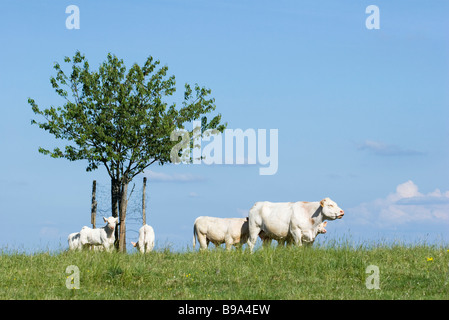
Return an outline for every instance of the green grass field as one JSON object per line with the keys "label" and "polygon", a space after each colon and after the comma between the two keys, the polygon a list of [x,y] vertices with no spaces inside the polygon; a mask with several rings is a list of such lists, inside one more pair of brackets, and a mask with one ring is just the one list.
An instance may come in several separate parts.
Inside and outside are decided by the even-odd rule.
{"label": "green grass field", "polygon": [[[0,255],[0,299],[248,299],[444,299],[449,299],[449,250],[445,247],[418,245],[412,246],[398,245],[363,247],[355,248],[343,245],[307,248],[272,248],[258,249],[253,255],[245,251],[214,249],[206,252],[172,252],[167,249],[142,255],[135,252],[126,254],[99,252],[71,252],[24,254],[4,252]],[[372,275],[365,271],[369,265],[379,266],[379,289],[366,289],[366,279]],[[79,268],[80,289],[67,289],[66,283],[71,283],[73,274],[67,274],[66,269],[70,264]]]}

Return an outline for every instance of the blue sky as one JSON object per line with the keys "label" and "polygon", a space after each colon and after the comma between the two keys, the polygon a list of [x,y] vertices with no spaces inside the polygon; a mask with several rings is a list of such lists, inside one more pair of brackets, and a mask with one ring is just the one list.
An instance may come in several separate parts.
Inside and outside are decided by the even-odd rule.
{"label": "blue sky", "polygon": [[[37,153],[38,146],[50,148],[58,143],[48,133],[29,123],[35,117],[26,101],[31,96],[41,108],[62,103],[49,85],[54,63],[81,50],[93,68],[105,60],[108,52],[115,54],[130,66],[134,61],[142,65],[149,54],[169,66],[169,73],[176,76],[179,96],[185,82],[211,88],[218,110],[231,129],[278,129],[279,164],[277,174],[269,176],[259,176],[259,165],[182,165],[151,166],[144,175],[148,177],[148,223],[154,227],[158,246],[171,245],[180,249],[191,244],[193,222],[197,216],[242,217],[256,201],[318,201],[325,197],[333,198],[346,213],[343,219],[328,223],[328,234],[320,236],[320,241],[348,236],[361,241],[433,239],[449,240],[449,138],[449,62],[447,1],[275,1],[182,1],[155,1],[4,1],[0,13],[0,138],[0,218],[0,247],[30,250],[67,247],[67,235],[90,223],[90,198],[92,179],[98,180],[102,209],[107,215],[109,180],[104,168],[89,173],[85,172],[86,163],[51,158]],[[80,30],[68,30],[65,25],[67,5],[76,4],[80,10]],[[380,30],[368,30],[365,25],[367,5],[378,5],[380,12]],[[135,179],[136,186],[131,206],[138,207],[143,174]],[[138,210],[134,211],[136,222],[131,222],[127,242],[134,241],[138,227]]]}

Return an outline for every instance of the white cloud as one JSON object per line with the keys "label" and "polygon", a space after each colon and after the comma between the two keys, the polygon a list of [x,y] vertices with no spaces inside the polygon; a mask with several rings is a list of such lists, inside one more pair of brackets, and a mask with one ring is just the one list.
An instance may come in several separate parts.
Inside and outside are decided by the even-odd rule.
{"label": "white cloud", "polygon": [[396,227],[400,225],[413,224],[449,224],[449,192],[443,193],[438,189],[426,194],[420,193],[416,184],[410,180],[397,186],[396,192],[390,194],[385,198],[377,199],[371,202],[363,203],[356,207],[348,209],[354,222],[375,227]]}
{"label": "white cloud", "polygon": [[399,146],[371,140],[367,140],[357,146],[357,150],[366,150],[376,155],[383,156],[413,156],[425,154],[423,152],[411,149],[405,149]]}
{"label": "white cloud", "polygon": [[188,173],[184,173],[180,174],[179,173],[169,174],[147,170],[144,174],[148,179],[151,182],[189,182],[200,181],[204,180],[204,177]]}
{"label": "white cloud", "polygon": [[388,200],[392,202],[407,198],[422,197],[423,195],[418,191],[418,187],[410,180],[406,182],[401,184],[396,187],[396,193],[391,194],[388,196]]}
{"label": "white cloud", "polygon": [[238,214],[242,216],[240,217],[247,217],[249,213],[249,211],[250,210],[246,209],[237,208],[236,210]]}
{"label": "white cloud", "polygon": [[39,235],[43,237],[52,238],[57,238],[55,237],[59,236],[59,229],[54,227],[44,226],[46,227],[42,227],[39,231]]}

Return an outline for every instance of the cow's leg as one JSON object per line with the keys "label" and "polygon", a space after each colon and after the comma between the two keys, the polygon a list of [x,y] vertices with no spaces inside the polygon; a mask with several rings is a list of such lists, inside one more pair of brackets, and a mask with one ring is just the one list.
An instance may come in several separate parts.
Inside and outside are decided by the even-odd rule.
{"label": "cow's leg", "polygon": [[309,242],[304,242],[304,245],[307,247],[311,247],[313,244],[314,240]]}
{"label": "cow's leg", "polygon": [[231,235],[226,235],[224,241],[225,239],[225,247],[227,251],[230,251],[231,250],[234,243],[238,243],[239,242],[234,239],[233,239]]}
{"label": "cow's leg", "polygon": [[292,237],[293,243],[297,246],[302,246],[302,242],[301,237],[302,239],[302,234],[301,229],[297,228],[292,228],[290,231],[290,233]]}
{"label": "cow's leg", "polygon": [[260,213],[260,209],[259,206],[255,205],[250,209],[248,216],[248,239],[247,243],[251,253],[253,252],[255,244],[257,240],[257,238],[262,230],[261,225],[262,227],[262,221]]}
{"label": "cow's leg", "polygon": [[271,245],[272,239],[268,237],[266,233],[264,231],[260,231],[259,236],[263,243],[263,247],[267,247]]}
{"label": "cow's leg", "polygon": [[278,242],[277,248],[278,247],[284,247],[286,240],[284,239],[280,239],[276,241]]}
{"label": "cow's leg", "polygon": [[106,252],[112,252],[114,247],[113,244],[112,244],[108,242],[107,242],[103,244],[103,247]]}
{"label": "cow's leg", "polygon": [[207,249],[209,242],[209,241],[205,235],[200,232],[198,232],[197,237],[200,244],[200,249],[205,250],[203,249]]}
{"label": "cow's leg", "polygon": [[263,240],[263,246],[264,248],[269,247],[271,246],[272,240],[271,238],[265,237]]}
{"label": "cow's leg", "polygon": [[252,253],[258,236],[261,231],[261,228],[256,225],[251,225],[250,223],[249,232],[249,236],[248,241],[247,243],[251,253]]}

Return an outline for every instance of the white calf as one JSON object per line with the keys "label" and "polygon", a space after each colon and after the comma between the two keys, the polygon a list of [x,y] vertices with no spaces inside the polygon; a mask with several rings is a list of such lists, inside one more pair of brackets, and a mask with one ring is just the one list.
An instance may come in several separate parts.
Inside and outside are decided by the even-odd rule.
{"label": "white calf", "polygon": [[[313,244],[317,235],[326,233],[327,231],[325,228],[327,224],[327,221],[324,221],[312,230],[308,230],[302,234],[302,236],[301,240],[306,244]],[[263,245],[266,246],[270,245],[273,238],[272,238],[263,232],[265,231],[260,231],[259,236],[263,242]],[[290,235],[285,238],[277,239],[278,245],[278,247],[284,246],[286,242],[288,246],[293,244],[293,239]]]}
{"label": "white calf", "polygon": [[114,234],[115,228],[118,222],[118,218],[111,217],[107,218],[102,217],[107,224],[103,227],[94,229],[84,226],[80,232],[80,243],[81,247],[94,246],[102,246],[107,251],[112,251],[114,246],[115,236]]}
{"label": "white calf", "polygon": [[80,232],[75,232],[77,233],[72,233],[68,236],[68,240],[69,250],[81,250],[80,237]]}
{"label": "white calf", "polygon": [[302,237],[301,241],[307,244],[313,244],[315,240],[317,235],[322,233],[323,234],[327,232],[327,231],[325,228],[327,224],[327,221],[324,221],[315,228],[311,230],[310,229],[302,232]]}
{"label": "white calf", "polygon": [[149,252],[153,250],[155,237],[154,231],[152,227],[146,224],[139,229],[139,238],[137,243],[133,242],[130,243],[142,253],[144,253]]}

